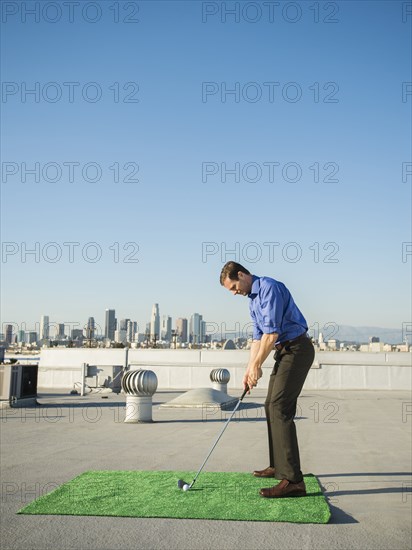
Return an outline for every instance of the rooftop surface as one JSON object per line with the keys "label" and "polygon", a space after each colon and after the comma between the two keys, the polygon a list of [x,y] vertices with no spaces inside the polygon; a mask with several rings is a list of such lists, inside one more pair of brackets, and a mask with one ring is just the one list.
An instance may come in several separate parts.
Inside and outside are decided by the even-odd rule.
{"label": "rooftop surface", "polygon": [[[332,517],[328,525],[194,520],[15,515],[22,506],[87,470],[198,470],[229,413],[208,407],[201,409],[165,409],[158,406],[183,393],[176,391],[158,391],[153,398],[153,424],[127,424],[123,422],[125,413],[125,395],[110,394],[105,400],[99,392],[84,396],[70,396],[67,392],[39,393],[39,408],[1,410],[1,473],[2,489],[0,546],[2,550],[67,549],[260,549],[409,549],[412,545],[412,468],[411,449],[412,405],[410,391],[310,391],[301,393],[296,419],[303,472],[316,474],[330,505]],[[269,466],[263,405],[266,390],[256,389],[244,400],[244,407],[236,414],[206,465],[204,470],[248,472]]]}

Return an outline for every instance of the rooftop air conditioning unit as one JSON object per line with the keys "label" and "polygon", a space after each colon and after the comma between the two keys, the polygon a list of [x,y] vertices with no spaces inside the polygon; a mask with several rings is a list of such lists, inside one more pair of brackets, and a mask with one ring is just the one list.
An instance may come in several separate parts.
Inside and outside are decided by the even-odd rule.
{"label": "rooftop air conditioning unit", "polygon": [[37,387],[38,365],[6,364],[0,364],[0,399],[3,401],[8,401],[12,404],[17,404],[19,401],[25,404],[36,399],[37,395]]}

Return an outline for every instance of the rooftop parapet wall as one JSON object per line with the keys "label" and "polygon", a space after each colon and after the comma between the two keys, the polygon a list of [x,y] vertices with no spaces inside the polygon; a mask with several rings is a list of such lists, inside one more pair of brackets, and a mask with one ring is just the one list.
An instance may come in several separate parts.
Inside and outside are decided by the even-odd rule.
{"label": "rooftop parapet wall", "polygon": [[[250,352],[243,350],[157,350],[89,349],[42,349],[40,357],[38,387],[44,389],[71,389],[76,382],[80,382],[82,363],[101,366],[130,365],[148,367],[156,373],[159,382],[158,389],[189,389],[210,386],[210,371],[217,367],[227,368],[231,375],[228,387],[229,391],[241,388],[243,376]],[[305,389],[410,389],[412,385],[412,355],[408,353],[327,352],[318,352],[305,384]],[[273,364],[272,353],[263,365],[264,376],[258,385],[262,388],[266,387]]]}

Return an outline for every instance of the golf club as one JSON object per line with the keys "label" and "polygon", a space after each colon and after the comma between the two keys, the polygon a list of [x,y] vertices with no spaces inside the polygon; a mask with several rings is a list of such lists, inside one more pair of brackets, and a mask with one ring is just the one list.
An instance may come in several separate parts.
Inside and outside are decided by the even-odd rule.
{"label": "golf club", "polygon": [[249,390],[249,387],[247,387],[242,394],[220,433],[210,450],[204,461],[195,476],[193,480],[190,484],[186,483],[184,480],[180,479],[178,481],[178,488],[184,491],[187,491],[191,489],[206,463],[213,451],[235,413],[246,394]]}

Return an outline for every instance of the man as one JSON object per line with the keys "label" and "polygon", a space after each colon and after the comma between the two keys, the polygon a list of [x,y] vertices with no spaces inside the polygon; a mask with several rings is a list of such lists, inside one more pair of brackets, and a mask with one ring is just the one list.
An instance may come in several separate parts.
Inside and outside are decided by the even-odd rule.
{"label": "man", "polygon": [[307,323],[284,284],[269,277],[258,277],[236,262],[227,262],[221,271],[220,283],[235,295],[248,296],[250,313],[253,323],[253,338],[248,365],[243,380],[244,389],[255,387],[262,376],[262,365],[271,352],[275,348],[275,364],[270,377],[265,407],[267,421],[270,465],[266,469],[253,471],[254,476],[264,478],[276,478],[281,481],[274,487],[260,489],[260,496],[267,498],[275,498],[307,495],[300,466],[299,452],[294,418],[296,411],[297,400],[314,358],[314,347],[307,335]]}

